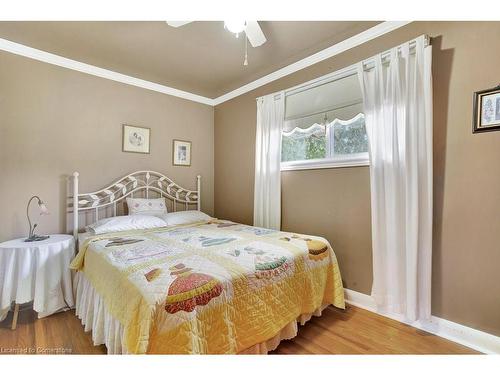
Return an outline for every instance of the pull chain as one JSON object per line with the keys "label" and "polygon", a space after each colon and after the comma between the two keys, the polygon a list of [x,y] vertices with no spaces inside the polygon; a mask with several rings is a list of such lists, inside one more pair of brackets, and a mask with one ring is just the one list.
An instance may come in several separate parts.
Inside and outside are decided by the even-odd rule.
{"label": "pull chain", "polygon": [[246,66],[248,66],[248,38],[246,34],[246,31],[245,33],[245,57],[243,65]]}

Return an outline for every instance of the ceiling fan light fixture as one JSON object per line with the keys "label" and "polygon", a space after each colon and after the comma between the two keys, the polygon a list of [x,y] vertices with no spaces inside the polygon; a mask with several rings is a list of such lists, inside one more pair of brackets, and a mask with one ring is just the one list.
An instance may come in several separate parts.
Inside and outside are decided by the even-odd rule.
{"label": "ceiling fan light fixture", "polygon": [[227,30],[235,34],[236,34],[237,37],[239,33],[243,32],[246,28],[246,21],[224,21],[224,25]]}

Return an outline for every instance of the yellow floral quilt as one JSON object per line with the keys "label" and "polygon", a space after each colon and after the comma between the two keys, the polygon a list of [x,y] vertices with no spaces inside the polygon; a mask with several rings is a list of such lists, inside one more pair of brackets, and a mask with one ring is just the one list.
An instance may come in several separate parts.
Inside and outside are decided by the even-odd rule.
{"label": "yellow floral quilt", "polygon": [[71,267],[84,273],[102,298],[109,313],[124,326],[124,342],[129,353],[237,353],[275,336],[282,328],[302,314],[309,313],[328,303],[344,309],[344,295],[340,272],[334,252],[328,242],[323,238],[276,231],[219,220],[213,220],[187,225],[136,231],[110,233],[91,237],[81,244],[80,250]]}

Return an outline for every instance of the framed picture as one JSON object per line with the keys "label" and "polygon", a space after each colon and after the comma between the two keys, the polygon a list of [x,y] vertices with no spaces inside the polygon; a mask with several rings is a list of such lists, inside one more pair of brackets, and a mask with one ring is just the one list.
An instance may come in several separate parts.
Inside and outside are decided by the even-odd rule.
{"label": "framed picture", "polygon": [[173,166],[191,166],[191,142],[182,140],[173,140]]}
{"label": "framed picture", "polygon": [[139,153],[143,153],[150,154],[150,128],[141,127],[123,124],[123,128],[122,151],[127,152]]}
{"label": "framed picture", "polygon": [[492,131],[496,130],[500,130],[500,84],[498,87],[480,91],[474,93],[473,129],[473,133]]}

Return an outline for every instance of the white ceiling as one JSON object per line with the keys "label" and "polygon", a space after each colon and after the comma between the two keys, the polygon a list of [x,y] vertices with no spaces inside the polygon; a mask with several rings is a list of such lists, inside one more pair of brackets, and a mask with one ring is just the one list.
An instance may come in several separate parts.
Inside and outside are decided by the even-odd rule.
{"label": "white ceiling", "polygon": [[375,26],[380,22],[348,21],[323,21],[319,22],[291,21],[259,21],[268,40],[263,46],[249,49],[249,66],[243,66],[244,38],[237,39],[223,27],[223,21],[199,21],[177,28],[170,27],[164,22],[66,22],[0,22],[0,37],[21,44],[109,70],[210,98],[215,98],[337,43]]}

